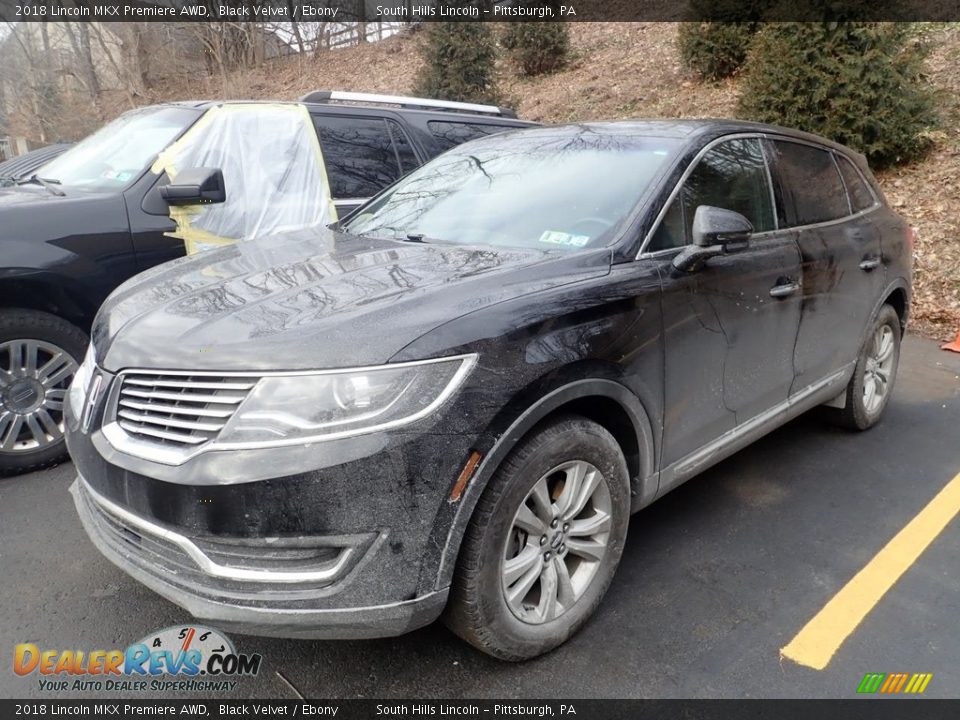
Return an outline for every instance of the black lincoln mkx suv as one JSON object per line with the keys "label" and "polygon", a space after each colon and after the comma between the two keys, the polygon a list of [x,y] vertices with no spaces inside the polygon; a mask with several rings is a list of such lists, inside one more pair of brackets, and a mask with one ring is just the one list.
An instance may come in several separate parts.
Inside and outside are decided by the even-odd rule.
{"label": "black lincoln mkx suv", "polygon": [[555,648],[586,622],[610,584],[624,547],[629,515],[782,423],[820,404],[846,427],[863,430],[877,422],[891,396],[910,299],[912,231],[886,204],[861,155],[816,137],[779,128],[727,121],[598,123],[527,130],[472,141],[441,155],[380,194],[332,232],[266,237],[154,268],[117,288],[96,317],[90,350],[68,394],[68,441],[79,476],[72,489],[85,529],[104,555],[142,582],[204,620],[253,634],[343,638],[401,634],[441,616],[463,638],[497,657],[519,661]]}

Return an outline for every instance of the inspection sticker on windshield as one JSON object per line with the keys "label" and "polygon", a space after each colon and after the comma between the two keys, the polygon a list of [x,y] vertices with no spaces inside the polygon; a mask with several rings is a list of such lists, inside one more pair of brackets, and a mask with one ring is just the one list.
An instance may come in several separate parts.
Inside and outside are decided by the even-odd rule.
{"label": "inspection sticker on windshield", "polygon": [[557,245],[562,245],[578,247],[583,247],[587,245],[591,236],[583,235],[572,235],[564,232],[547,230],[538,238],[538,242]]}

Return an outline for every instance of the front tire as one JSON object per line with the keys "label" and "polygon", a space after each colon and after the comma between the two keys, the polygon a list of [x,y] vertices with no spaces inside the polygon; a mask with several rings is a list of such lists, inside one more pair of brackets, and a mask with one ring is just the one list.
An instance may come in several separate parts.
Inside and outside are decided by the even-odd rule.
{"label": "front tire", "polygon": [[862,431],[874,426],[880,419],[892,394],[899,362],[901,339],[901,328],[899,316],[891,306],[883,305],[860,351],[853,376],[847,386],[844,409],[834,412],[833,418],[836,424],[849,430]]}
{"label": "front tire", "polygon": [[68,387],[82,360],[88,341],[84,332],[66,321],[49,313],[25,310],[2,310],[0,314],[0,476],[24,473],[44,468],[62,461],[68,456],[63,434],[64,422],[64,404]]}
{"label": "front tire", "polygon": [[502,463],[479,501],[463,541],[445,621],[456,634],[484,652],[504,660],[518,661],[536,657],[561,645],[587,622],[608,588],[622,554],[630,513],[630,486],[626,462],[614,437],[600,425],[578,416],[567,416],[550,423],[530,436]]}

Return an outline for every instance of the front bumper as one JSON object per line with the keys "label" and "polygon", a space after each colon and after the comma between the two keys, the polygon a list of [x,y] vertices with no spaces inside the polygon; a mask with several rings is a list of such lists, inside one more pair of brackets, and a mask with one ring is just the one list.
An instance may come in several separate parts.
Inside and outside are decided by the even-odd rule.
{"label": "front bumper", "polygon": [[391,431],[288,447],[204,452],[175,467],[125,454],[107,442],[102,430],[116,377],[97,368],[103,379],[99,399],[85,399],[85,427],[68,399],[65,438],[79,478],[72,489],[80,517],[91,540],[106,557],[146,586],[212,624],[252,634],[323,638],[380,637],[403,633],[434,621],[444,607],[462,529],[469,515],[458,513],[463,504],[451,499],[451,491],[474,450],[483,454],[493,440],[477,428],[488,427],[499,406],[481,385],[468,387],[430,417]]}
{"label": "front bumper", "polygon": [[410,600],[358,607],[323,607],[330,596],[339,594],[381,546],[386,536],[376,534],[323,537],[311,545],[301,537],[295,545],[278,545],[278,539],[234,541],[205,537],[188,537],[173,528],[139,516],[96,492],[81,475],[70,488],[84,528],[101,553],[127,573],[162,596],[187,609],[194,616],[223,628],[254,635],[336,639],[382,637],[402,634],[436,620],[446,604],[448,589],[431,592]]}

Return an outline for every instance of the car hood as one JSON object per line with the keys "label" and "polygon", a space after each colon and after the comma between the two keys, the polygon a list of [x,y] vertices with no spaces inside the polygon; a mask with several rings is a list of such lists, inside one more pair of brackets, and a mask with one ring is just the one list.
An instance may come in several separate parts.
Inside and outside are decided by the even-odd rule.
{"label": "car hood", "polygon": [[325,231],[319,233],[278,235],[234,245],[168,263],[137,276],[118,288],[102,306],[92,333],[98,363],[110,371],[133,368],[184,370],[299,370],[383,364],[417,338],[441,324],[499,302],[550,287],[610,272],[610,250],[569,253],[556,251],[500,249],[378,240]]}
{"label": "car hood", "polygon": [[[104,207],[120,208],[124,219],[123,202],[119,193],[69,193],[64,196],[56,196],[39,185],[29,184],[0,187],[0,240],[14,240],[34,243],[39,239],[53,239],[77,233],[77,225],[85,225],[80,218],[85,217],[88,211],[95,208],[91,213],[98,221],[102,228]],[[3,262],[7,257],[0,257]]]}

